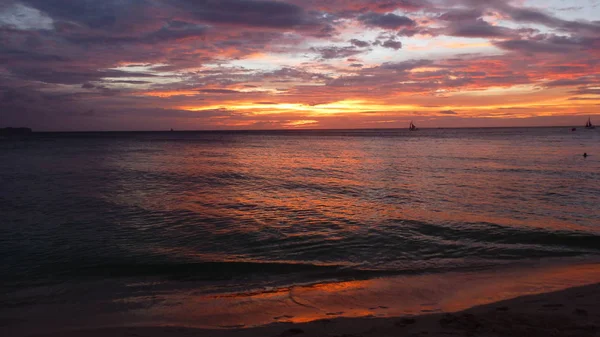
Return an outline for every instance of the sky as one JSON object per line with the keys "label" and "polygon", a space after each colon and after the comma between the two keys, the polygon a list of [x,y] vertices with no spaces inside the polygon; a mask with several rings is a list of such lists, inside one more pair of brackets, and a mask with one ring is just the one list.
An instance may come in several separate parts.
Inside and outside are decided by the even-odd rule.
{"label": "sky", "polygon": [[469,127],[583,125],[590,116],[600,122],[600,0],[151,0],[1,0],[0,5],[0,127],[27,126],[40,131],[283,129],[352,128],[406,128],[411,120],[419,127]]}

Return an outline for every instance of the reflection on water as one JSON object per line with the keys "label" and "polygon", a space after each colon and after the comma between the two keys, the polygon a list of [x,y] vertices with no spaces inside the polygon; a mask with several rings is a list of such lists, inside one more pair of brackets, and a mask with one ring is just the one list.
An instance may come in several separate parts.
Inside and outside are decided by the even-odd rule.
{"label": "reflection on water", "polygon": [[[15,312],[37,322],[37,325],[15,324],[9,332],[15,336],[44,331],[60,330],[65,328],[128,326],[180,326],[215,329],[223,329],[259,326],[279,322],[299,323],[341,317],[395,317],[445,312],[455,312],[476,306],[527,295],[556,291],[571,287],[586,285],[600,280],[600,269],[598,264],[575,263],[571,264],[532,265],[475,272],[413,275],[355,281],[303,285],[225,294],[206,294],[187,289],[165,291],[160,284],[153,284],[150,292],[147,284],[129,284],[119,286],[128,288],[126,297],[89,300],[82,303],[59,303],[40,305],[33,308],[16,308]],[[145,285],[146,291],[140,291]]]}
{"label": "reflection on water", "polygon": [[61,278],[60,272],[68,273],[75,267],[86,267],[93,275],[99,266],[159,264],[163,265],[235,261],[332,265],[359,270],[412,271],[499,264],[534,257],[572,256],[598,253],[600,213],[596,210],[600,197],[598,178],[600,157],[583,158],[579,153],[600,153],[599,137],[597,132],[575,134],[558,129],[424,130],[415,136],[404,131],[275,133],[155,133],[73,136],[47,135],[26,143],[2,142],[2,210],[5,217],[2,240],[2,255],[5,268],[22,268],[23,276]]}
{"label": "reflection on water", "polygon": [[442,276],[433,274],[321,284],[284,288],[273,291],[244,293],[227,296],[195,296],[189,293],[165,296],[165,301],[175,304],[142,311],[145,318],[165,322],[178,322],[182,325],[209,328],[262,325],[277,322],[290,322],[299,323],[337,317],[395,317],[440,312],[454,312],[480,305],[496,302],[521,296],[555,291],[570,287],[586,285],[600,280],[600,269],[597,264],[579,264],[571,266],[557,265],[552,266],[503,269],[493,272],[465,273],[447,273]]}
{"label": "reflection on water", "polygon": [[[27,142],[0,142],[0,214],[0,280],[13,302],[25,297],[33,303],[68,300],[76,288],[61,285],[76,283],[115,282],[152,283],[134,288],[145,293],[191,289],[201,296],[268,288],[283,289],[295,285],[332,281],[368,280],[381,276],[456,271],[505,265],[538,258],[596,256],[600,251],[600,177],[600,133],[596,130],[574,133],[551,129],[424,130],[414,133],[398,130],[230,133],[145,133],[40,135]],[[109,297],[118,301],[131,298],[132,288],[115,290]],[[356,315],[365,314],[364,307],[357,306]],[[21,295],[33,288],[36,295]],[[280,296],[278,291],[260,296]],[[46,295],[36,287],[48,287]],[[583,159],[583,151],[593,155]]]}

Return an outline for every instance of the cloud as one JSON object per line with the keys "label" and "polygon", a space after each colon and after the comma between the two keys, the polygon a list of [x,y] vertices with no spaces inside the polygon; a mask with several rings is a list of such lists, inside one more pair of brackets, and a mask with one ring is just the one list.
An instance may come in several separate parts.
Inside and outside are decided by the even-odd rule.
{"label": "cloud", "polygon": [[514,39],[516,40],[494,41],[493,44],[503,49],[514,51],[529,53],[563,53],[568,52],[573,50],[573,46],[564,44],[558,44],[551,41],[545,40],[540,41],[530,40]]}
{"label": "cloud", "polygon": [[383,47],[391,49],[398,50],[402,48],[402,43],[399,41],[394,40],[390,39],[383,42],[382,45]]}
{"label": "cloud", "polygon": [[596,87],[581,87],[574,91],[572,91],[573,94],[580,95],[600,95],[600,88]]}
{"label": "cloud", "polygon": [[220,94],[236,94],[241,93],[240,91],[227,89],[201,89],[198,91],[203,93]]}
{"label": "cloud", "polygon": [[442,14],[437,17],[438,20],[454,22],[459,21],[471,21],[469,22],[475,21],[480,18],[483,14],[483,10],[475,8],[477,9],[470,9],[466,10],[462,9],[458,10],[453,10],[446,12]]}
{"label": "cloud", "polygon": [[369,46],[371,44],[368,42],[356,39],[351,39],[349,42],[353,45],[360,48],[364,48]]}
{"label": "cloud", "polygon": [[177,41],[193,38],[203,38],[210,29],[206,26],[196,25],[188,23],[175,21],[167,23],[162,27],[154,31],[143,34],[133,35],[116,35],[94,32],[78,32],[64,36],[73,43],[82,44],[135,44],[157,44],[162,42]]}
{"label": "cloud", "polygon": [[550,27],[557,28],[566,31],[581,31],[595,33],[600,29],[600,24],[591,22],[579,21],[570,21],[561,19],[533,8],[518,8],[509,6],[506,11],[511,17],[511,18],[517,22],[526,22],[540,24]]}
{"label": "cloud", "polygon": [[589,97],[572,97],[567,100],[576,101],[582,101],[589,100],[600,101],[600,97],[595,98]]}
{"label": "cloud", "polygon": [[3,26],[21,30],[50,30],[53,26],[53,20],[35,8],[29,7],[19,3],[10,3],[10,2],[4,6],[0,6],[0,27]]}
{"label": "cloud", "polygon": [[583,85],[596,84],[600,87],[600,76],[592,75],[573,79],[562,79],[551,81],[544,83],[544,86],[549,87],[553,87],[574,86],[579,86]]}
{"label": "cloud", "polygon": [[543,24],[549,26],[556,26],[560,25],[564,21],[551,16],[539,10],[531,8],[525,8],[507,7],[507,11],[513,20],[520,22],[530,22]]}
{"label": "cloud", "polygon": [[70,1],[68,0],[21,0],[26,4],[43,12],[54,20],[54,24],[59,26],[64,24],[75,23],[69,27],[81,26],[92,29],[117,32],[122,31],[132,31],[144,27],[148,25],[148,19],[152,17],[151,12],[152,2],[145,0],[126,1],[114,0],[105,0],[101,1],[89,0]]}
{"label": "cloud", "polygon": [[458,113],[452,110],[446,110],[438,112],[441,114],[448,115],[458,115]]}
{"label": "cloud", "polygon": [[325,1],[321,0],[288,0],[288,1],[298,5],[303,6],[311,10],[318,10],[336,14],[340,16],[344,16],[349,14],[362,13],[368,11],[380,13],[385,12],[390,12],[398,10],[405,12],[413,12],[421,10],[425,10],[433,5],[427,0],[332,0]]}
{"label": "cloud", "polygon": [[257,27],[288,28],[292,28],[300,26],[310,26],[319,24],[303,8],[297,5],[280,1],[256,0],[173,0],[173,4],[184,11],[190,17],[198,21],[216,24],[247,25]]}
{"label": "cloud", "polygon": [[[371,126],[402,119],[405,106],[460,106],[460,116],[451,116],[450,110],[427,108],[422,112],[440,120],[466,119],[478,114],[487,118],[520,114],[521,119],[538,113],[567,115],[582,110],[586,101],[598,95],[600,64],[600,22],[575,19],[578,11],[568,13],[548,7],[544,9],[523,6],[523,1],[485,0],[422,1],[418,0],[108,0],[11,0],[0,3],[0,77],[1,111],[7,111],[11,121],[23,120],[18,114],[53,125],[117,127],[120,120],[145,128],[160,119],[172,122],[183,120],[207,127],[224,128],[228,125],[255,127],[266,125],[281,127],[297,122],[318,120],[320,127],[344,120]],[[336,108],[330,119],[315,117],[305,108],[314,102],[329,102]],[[182,106],[207,111],[204,118],[185,110]],[[501,109],[508,100],[513,108],[523,103],[532,109]],[[213,108],[249,105],[239,112]],[[268,109],[270,117],[257,118]],[[363,115],[378,116],[379,120],[367,119]],[[589,5],[580,5],[585,9],[594,9]],[[310,109],[324,109],[320,104]]]}
{"label": "cloud", "polygon": [[4,48],[0,45],[0,61],[7,64],[10,62],[14,61],[19,63],[28,62],[36,63],[41,62],[65,62],[70,61],[68,57],[59,55],[39,53],[35,51],[31,50],[23,50]]}
{"label": "cloud", "polygon": [[383,10],[396,10],[401,9],[405,11],[416,11],[424,8],[430,5],[428,1],[422,0],[382,0],[376,1],[371,0],[370,3],[377,5],[377,8]]}
{"label": "cloud", "polygon": [[106,79],[140,77],[146,78],[155,77],[153,74],[137,72],[128,72],[120,70],[100,70],[72,69],[68,70],[47,68],[40,66],[36,67],[29,67],[12,69],[13,73],[20,76],[22,78],[39,81],[47,83],[64,84],[76,84],[87,83],[104,79]]}
{"label": "cloud", "polygon": [[398,29],[404,27],[411,27],[416,25],[415,21],[405,16],[401,16],[391,13],[383,14],[375,13],[371,12],[366,14],[360,15],[358,18],[362,23],[368,26],[372,26],[381,28],[386,29]]}
{"label": "cloud", "polygon": [[319,54],[322,59],[333,59],[344,58],[362,53],[364,51],[353,47],[324,47],[320,48],[312,48],[311,50]]}
{"label": "cloud", "polygon": [[135,85],[146,84],[150,84],[154,83],[150,81],[130,80],[113,80],[109,82],[111,83],[115,83],[130,84]]}
{"label": "cloud", "polygon": [[461,21],[451,24],[449,28],[449,35],[453,36],[473,38],[497,38],[515,36],[513,30],[499,26],[493,26],[482,19],[478,19],[474,21]]}
{"label": "cloud", "polygon": [[422,60],[412,60],[400,62],[390,62],[382,64],[379,68],[386,70],[391,70],[399,72],[403,72],[417,68],[421,67],[430,66],[434,63],[432,62],[434,61],[421,59]]}

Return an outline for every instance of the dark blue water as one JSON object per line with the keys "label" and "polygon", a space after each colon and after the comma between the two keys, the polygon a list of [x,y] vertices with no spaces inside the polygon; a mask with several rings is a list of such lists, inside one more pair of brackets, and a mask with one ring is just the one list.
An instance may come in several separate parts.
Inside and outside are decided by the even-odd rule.
{"label": "dark blue water", "polygon": [[600,131],[592,130],[572,132],[567,128],[528,128],[524,129],[456,129],[408,131],[400,130],[216,132],[37,134],[27,140],[0,140],[0,279],[4,293],[18,292],[36,287],[103,282],[162,280],[172,287],[193,288],[203,292],[219,292],[331,280],[364,279],[386,275],[475,270],[539,259],[600,256]]}

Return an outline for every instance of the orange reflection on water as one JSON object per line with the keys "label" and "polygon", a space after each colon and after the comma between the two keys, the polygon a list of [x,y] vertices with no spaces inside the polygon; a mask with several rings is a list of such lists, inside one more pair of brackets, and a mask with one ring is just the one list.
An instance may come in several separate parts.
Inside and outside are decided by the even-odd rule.
{"label": "orange reflection on water", "polygon": [[472,307],[525,295],[556,291],[570,287],[600,282],[600,266],[596,264],[580,264],[576,265],[532,265],[519,268],[505,268],[476,273],[454,273],[422,275],[313,285],[217,296],[186,293],[168,295],[163,298],[163,306],[155,306],[145,314],[155,322],[167,321],[171,324],[210,328],[249,327],[278,322],[291,322],[298,323],[338,317],[394,317],[408,315],[417,315],[434,312],[454,312]]}

